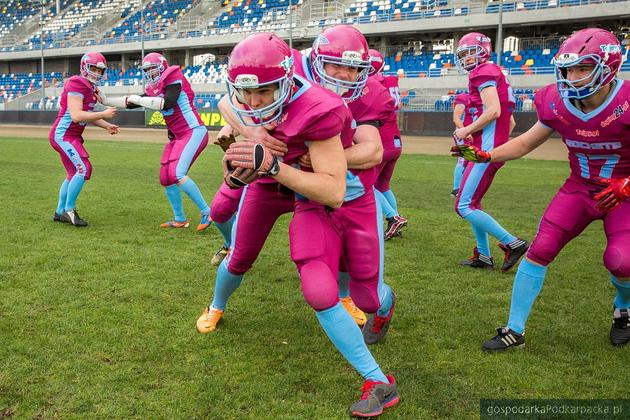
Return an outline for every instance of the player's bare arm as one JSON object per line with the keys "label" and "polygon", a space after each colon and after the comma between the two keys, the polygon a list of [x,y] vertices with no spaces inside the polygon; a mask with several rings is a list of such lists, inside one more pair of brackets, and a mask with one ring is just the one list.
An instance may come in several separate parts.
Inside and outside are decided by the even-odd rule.
{"label": "player's bare arm", "polygon": [[343,203],[345,188],[345,179],[347,168],[344,152],[339,135],[329,139],[321,141],[314,141],[309,143],[309,152],[314,172],[305,172],[280,162],[280,171],[274,177],[277,181],[296,192],[305,196],[312,200],[333,208],[339,208]]}
{"label": "player's bare arm", "polygon": [[369,169],[381,163],[383,154],[383,147],[378,128],[370,124],[360,124],[357,129],[353,138],[353,146],[345,149],[345,155],[348,167],[355,169]]}
{"label": "player's bare arm", "polygon": [[112,119],[116,114],[116,108],[111,107],[99,112],[93,112],[83,111],[83,98],[75,95],[68,95],[68,108],[72,121],[76,123],[87,122],[93,122],[102,119]]}
{"label": "player's bare arm", "polygon": [[92,124],[96,126],[104,129],[113,135],[119,133],[119,126],[110,123],[103,119],[98,119],[100,120],[93,121]]}
{"label": "player's bare arm", "polygon": [[483,151],[472,145],[465,145],[453,146],[451,149],[452,155],[458,157],[463,157],[467,160],[475,162],[502,162],[521,158],[543,144],[550,137],[554,130],[547,127],[538,121],[537,123],[526,132],[510,141],[490,151]]}

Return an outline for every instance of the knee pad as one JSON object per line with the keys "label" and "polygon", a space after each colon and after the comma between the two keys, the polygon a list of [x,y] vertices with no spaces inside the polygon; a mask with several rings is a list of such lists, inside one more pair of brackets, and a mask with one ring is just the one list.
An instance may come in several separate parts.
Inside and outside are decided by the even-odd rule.
{"label": "knee pad", "polygon": [[375,313],[381,305],[378,297],[378,285],[376,282],[364,283],[351,280],[349,286],[350,294],[355,305],[363,311],[367,313]]}
{"label": "knee pad", "polygon": [[603,257],[603,261],[606,268],[617,278],[626,278],[630,277],[630,254],[625,253],[623,252],[629,248],[627,247],[624,248],[616,244],[609,244],[605,250]]}
{"label": "knee pad", "polygon": [[160,169],[160,184],[165,187],[170,185],[177,184],[178,181],[174,174],[174,169],[170,162],[162,165]]}
{"label": "knee pad", "polygon": [[535,238],[527,252],[527,258],[535,262],[544,266],[548,266],[556,257],[560,250],[557,242],[550,240],[543,239],[539,240]]}
{"label": "knee pad", "polygon": [[338,294],[337,277],[336,272],[334,275],[326,264],[320,261],[310,261],[300,267],[301,286],[304,297],[307,303],[316,311],[321,311],[332,307],[338,303],[339,299]]}
{"label": "knee pad", "polygon": [[84,168],[83,169],[83,176],[86,181],[90,179],[91,178],[92,170],[92,166],[90,161],[86,159],[83,159]]}
{"label": "knee pad", "polygon": [[210,215],[213,221],[223,224],[229,221],[236,212],[238,208],[240,197],[229,197],[223,194],[220,190],[215,196],[211,204],[211,211]]}
{"label": "knee pad", "polygon": [[229,261],[227,263],[227,267],[229,272],[236,275],[244,275],[252,266],[254,261],[251,261],[246,258],[243,258],[243,256],[239,255],[237,248],[234,248],[231,253],[229,257]]}

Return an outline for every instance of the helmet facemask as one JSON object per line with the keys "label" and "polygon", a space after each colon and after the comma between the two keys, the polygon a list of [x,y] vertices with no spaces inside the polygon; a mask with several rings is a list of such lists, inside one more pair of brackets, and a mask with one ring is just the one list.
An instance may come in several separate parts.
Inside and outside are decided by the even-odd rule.
{"label": "helmet facemask", "polygon": [[159,83],[161,76],[165,69],[162,64],[150,63],[143,63],[141,67],[142,75],[144,80],[146,84],[151,85],[156,85]]}
{"label": "helmet facemask", "polygon": [[[341,58],[322,54],[318,54],[315,58],[313,64],[313,70],[318,79],[320,85],[338,95],[346,102],[350,102],[360,97],[369,77],[369,72],[371,68],[371,62],[368,60],[363,60],[359,52],[346,51]],[[325,72],[325,64],[331,64],[348,67],[354,67],[358,69],[357,75],[354,81],[347,81],[330,76]]]}
{"label": "helmet facemask", "polygon": [[[578,54],[568,53],[566,54],[561,54],[554,58],[552,62],[555,67],[555,73],[557,88],[560,95],[564,98],[581,100],[590,96],[599,90],[604,84],[605,79],[608,77],[611,71],[610,67],[604,64],[600,56],[595,54],[584,55],[580,57]],[[588,75],[577,80],[569,80],[567,76],[568,74],[568,68],[581,65],[592,65],[593,69]],[[589,81],[582,85],[584,81]]]}
{"label": "helmet facemask", "polygon": [[[283,115],[283,108],[289,102],[293,88],[293,81],[286,76],[280,78],[263,84],[259,84],[257,76],[252,74],[242,74],[237,76],[235,81],[226,80],[228,93],[229,104],[242,123],[246,126],[262,126],[273,123]],[[260,89],[258,88],[274,85],[273,102],[269,104],[256,109],[251,108],[248,104],[243,93],[243,89]]]}
{"label": "helmet facemask", "polygon": [[[456,59],[455,63],[457,68],[460,73],[468,73],[479,65],[487,61],[488,57],[488,52],[484,48],[479,45],[473,45],[469,46],[461,46],[456,49]],[[474,56],[474,62],[468,63],[467,62],[470,56]]]}

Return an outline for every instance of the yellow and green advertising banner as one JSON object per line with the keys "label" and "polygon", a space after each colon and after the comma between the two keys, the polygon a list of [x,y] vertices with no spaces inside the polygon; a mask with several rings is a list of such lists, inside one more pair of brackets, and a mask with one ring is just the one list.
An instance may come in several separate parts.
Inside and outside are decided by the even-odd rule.
{"label": "yellow and green advertising banner", "polygon": [[[201,118],[205,126],[210,127],[221,127],[227,124],[219,112],[215,111],[198,111]],[[145,111],[145,123],[147,127],[165,127],[165,121],[161,112],[159,111]]]}

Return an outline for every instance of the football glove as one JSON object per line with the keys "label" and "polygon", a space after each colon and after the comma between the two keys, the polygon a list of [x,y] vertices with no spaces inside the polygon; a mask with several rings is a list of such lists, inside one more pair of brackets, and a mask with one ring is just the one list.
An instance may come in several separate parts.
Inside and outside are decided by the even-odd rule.
{"label": "football glove", "polygon": [[261,144],[256,142],[247,140],[233,143],[228,149],[225,154],[225,158],[233,168],[253,169],[260,176],[268,175],[273,176],[279,172],[279,162],[276,156],[272,154],[270,150]]}
{"label": "football glove", "polygon": [[228,150],[228,149],[233,142],[234,144],[236,140],[234,135],[230,134],[229,136],[227,135],[220,136],[213,144],[220,146],[224,152]]}
{"label": "football glove", "polygon": [[596,208],[600,211],[606,213],[612,211],[617,207],[625,200],[630,197],[630,177],[618,179],[606,178],[596,178],[596,182],[605,188],[595,195],[593,199],[597,200]]}
{"label": "football glove", "polygon": [[483,163],[490,162],[491,158],[491,153],[482,150],[472,145],[462,144],[455,146],[451,147],[451,155],[455,157],[462,157],[467,160],[478,163]]}

